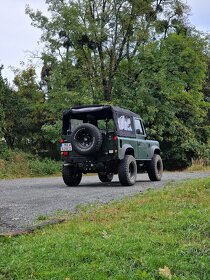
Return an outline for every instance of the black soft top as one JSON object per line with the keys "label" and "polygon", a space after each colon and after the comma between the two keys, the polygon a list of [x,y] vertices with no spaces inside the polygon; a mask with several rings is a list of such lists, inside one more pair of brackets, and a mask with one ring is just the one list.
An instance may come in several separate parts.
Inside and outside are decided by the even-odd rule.
{"label": "black soft top", "polygon": [[129,110],[121,108],[116,106],[108,105],[84,105],[80,106],[72,107],[71,109],[64,111],[63,116],[63,134],[65,134],[69,127],[69,120],[72,119],[76,119],[85,120],[89,114],[95,117],[95,119],[99,120],[106,119],[114,119],[116,126],[116,131],[117,135],[122,136],[135,138],[135,132],[134,128],[133,117],[135,117],[139,118],[139,115],[136,114]]}
{"label": "black soft top", "polygon": [[102,119],[109,118],[107,119],[113,118],[115,114],[126,115],[135,117],[139,117],[140,116],[127,109],[121,108],[116,106],[108,105],[82,105],[80,106],[76,106],[71,108],[71,109],[64,111],[63,116],[65,118],[80,119],[84,119],[84,115],[88,113],[94,114],[97,119]]}

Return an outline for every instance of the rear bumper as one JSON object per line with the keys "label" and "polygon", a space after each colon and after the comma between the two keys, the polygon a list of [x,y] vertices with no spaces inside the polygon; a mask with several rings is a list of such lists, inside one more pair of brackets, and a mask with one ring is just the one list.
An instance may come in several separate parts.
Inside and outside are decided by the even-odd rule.
{"label": "rear bumper", "polygon": [[63,158],[63,165],[66,166],[74,166],[76,165],[78,169],[84,173],[104,172],[114,172],[115,169],[118,162],[118,158],[112,155],[103,155],[105,156],[99,158],[93,157],[75,156],[73,157]]}

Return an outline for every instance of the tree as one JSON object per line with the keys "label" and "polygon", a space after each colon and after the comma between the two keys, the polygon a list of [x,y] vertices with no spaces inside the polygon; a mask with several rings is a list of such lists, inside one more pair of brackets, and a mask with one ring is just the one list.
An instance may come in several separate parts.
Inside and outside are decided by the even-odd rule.
{"label": "tree", "polygon": [[4,110],[2,102],[3,101],[3,97],[5,93],[6,85],[6,83],[2,77],[1,70],[2,72],[3,66],[1,66],[0,69],[0,138],[4,137],[3,136],[3,132],[4,118]]}
{"label": "tree", "polygon": [[[210,57],[206,58],[208,59],[208,64],[207,77],[205,82],[203,91],[204,93],[205,100],[210,103]],[[206,124],[210,126],[210,109],[209,111],[208,118],[206,122]]]}
{"label": "tree", "polygon": [[116,80],[116,88],[121,91],[122,95],[120,99],[114,92],[114,99],[116,103],[124,107],[132,108],[142,116],[149,128],[150,137],[158,138],[161,142],[161,146],[164,153],[164,158],[167,162],[167,166],[176,167],[184,167],[190,164],[191,158],[201,156],[207,156],[208,152],[207,144],[208,142],[208,129],[205,125],[205,121],[209,107],[209,103],[205,101],[202,91],[206,75],[206,71],[205,40],[193,34],[187,36],[183,34],[172,33],[166,38],[162,39],[158,42],[153,42],[142,47],[140,52],[137,57],[133,60],[132,65],[133,74],[132,79],[128,82],[126,73],[128,66],[126,60],[122,66],[123,70],[118,73],[125,72],[124,76],[119,76]]}
{"label": "tree", "polygon": [[92,101],[102,100],[111,101],[112,97],[113,83],[117,73],[123,60],[131,61],[138,52],[139,47],[143,45],[151,39],[158,29],[159,36],[166,36],[171,29],[180,31],[184,23],[184,15],[186,7],[181,0],[175,0],[171,1],[163,0],[92,0],[63,1],[48,0],[48,9],[52,16],[50,19],[42,15],[41,11],[34,11],[27,7],[26,12],[32,20],[32,24],[43,31],[42,39],[45,43],[49,52],[49,56],[54,58],[61,67],[60,71],[63,76],[63,80],[67,79],[65,86],[72,84],[72,74],[69,78],[69,73],[74,73],[78,68],[82,76],[81,80],[92,94]]}
{"label": "tree", "polygon": [[41,128],[45,123],[48,117],[45,108],[45,97],[44,93],[40,90],[39,85],[36,81],[36,73],[33,67],[28,68],[23,70],[16,74],[14,81],[15,86],[17,87],[17,91],[15,92],[16,98],[20,99],[22,110],[19,110],[22,114],[18,121],[19,121],[17,134],[18,143],[15,145],[24,150],[33,152],[38,153],[46,147],[44,137]]}
{"label": "tree", "polygon": [[1,67],[0,72],[0,99],[1,103],[0,110],[1,117],[0,122],[1,127],[0,132],[1,130],[1,136],[5,139],[6,143],[9,148],[14,148],[16,139],[17,139],[19,131],[20,126],[20,122],[22,118],[23,114],[23,107],[21,102],[14,90],[12,90],[8,84],[6,79],[3,79],[2,74],[1,76],[1,71],[3,67]]}

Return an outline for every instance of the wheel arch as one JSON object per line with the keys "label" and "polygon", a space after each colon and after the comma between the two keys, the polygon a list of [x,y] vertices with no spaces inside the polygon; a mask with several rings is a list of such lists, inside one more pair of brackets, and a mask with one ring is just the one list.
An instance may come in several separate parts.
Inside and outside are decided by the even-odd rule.
{"label": "wheel arch", "polygon": [[124,159],[125,155],[131,155],[135,157],[134,148],[129,144],[124,144],[122,148],[121,157],[120,155],[120,160],[123,159]]}
{"label": "wheel arch", "polygon": [[156,145],[155,145],[151,147],[151,159],[155,153],[156,154],[160,155],[160,148]]}

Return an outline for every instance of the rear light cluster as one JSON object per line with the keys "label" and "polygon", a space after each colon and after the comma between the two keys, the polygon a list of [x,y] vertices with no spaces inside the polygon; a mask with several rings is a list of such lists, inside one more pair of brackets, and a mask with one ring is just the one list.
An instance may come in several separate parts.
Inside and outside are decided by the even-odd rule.
{"label": "rear light cluster", "polygon": [[[67,151],[62,151],[61,154],[63,156],[69,156],[69,152]],[[66,142],[65,141],[64,139],[60,139],[59,141],[61,144]]]}
{"label": "rear light cluster", "polygon": [[60,155],[64,156],[68,156],[69,154],[69,152],[65,151],[60,153],[62,154]]}
{"label": "rear light cluster", "polygon": [[113,138],[114,141],[117,141],[118,139],[119,138],[115,135]]}

